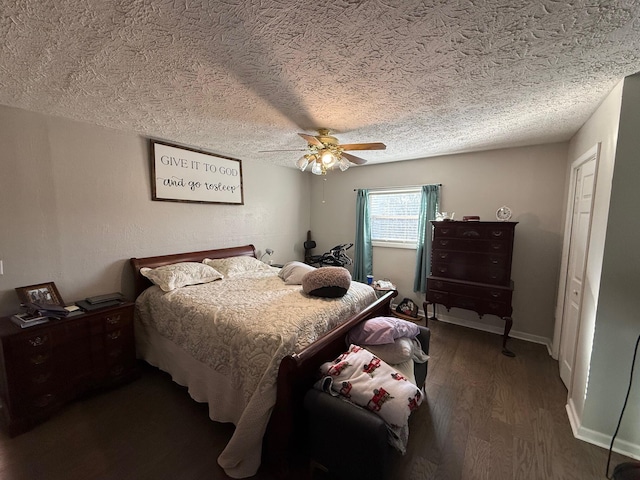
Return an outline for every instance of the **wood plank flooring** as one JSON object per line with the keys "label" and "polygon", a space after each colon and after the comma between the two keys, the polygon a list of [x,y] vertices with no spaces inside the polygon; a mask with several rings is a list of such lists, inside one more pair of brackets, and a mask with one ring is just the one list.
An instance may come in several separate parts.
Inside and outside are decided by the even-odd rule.
{"label": "wood plank flooring", "polygon": [[[430,321],[432,331],[431,356],[426,387],[427,399],[410,420],[410,437],[407,455],[396,459],[394,478],[412,480],[479,480],[604,479],[608,451],[573,438],[565,408],[567,392],[559,377],[557,364],[542,345],[511,339],[508,346],[516,353],[515,359],[501,355],[501,337],[449,324]],[[611,467],[628,458],[614,453]]]}
{"label": "wood plank flooring", "polygon": [[[425,402],[411,417],[408,454],[394,458],[393,480],[524,480],[533,479],[584,480],[605,478],[607,451],[573,438],[565,410],[566,391],[559,379],[557,364],[543,346],[512,339],[508,345],[518,355],[512,359],[501,355],[501,336],[432,321],[431,355]],[[176,479],[185,480],[227,479],[215,460],[233,432],[233,426],[209,421],[206,406],[195,402],[165,374],[142,364],[142,378],[114,390],[71,404],[53,418],[32,430],[12,439],[0,433],[0,479],[5,480],[119,480],[123,479],[148,480]],[[254,479],[269,480],[272,476],[261,471]],[[611,467],[627,458],[614,454]],[[329,479],[328,475],[315,471],[314,479]],[[297,476],[302,479],[310,475],[304,467]]]}

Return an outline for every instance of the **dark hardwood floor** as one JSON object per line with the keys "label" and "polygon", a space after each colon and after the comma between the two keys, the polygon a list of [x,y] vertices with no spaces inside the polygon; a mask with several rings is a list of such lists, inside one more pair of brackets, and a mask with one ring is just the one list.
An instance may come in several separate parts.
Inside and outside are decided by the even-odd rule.
{"label": "dark hardwood floor", "polygon": [[[432,330],[431,356],[424,404],[411,416],[408,454],[396,458],[392,478],[401,480],[462,479],[520,480],[533,479],[604,479],[608,451],[573,438],[565,410],[566,391],[559,379],[557,363],[550,358],[544,346],[511,339],[509,346],[518,355],[511,359],[500,354],[501,337],[444,323],[430,322]],[[227,479],[215,460],[233,431],[233,425],[212,423],[208,418],[206,406],[195,402],[165,374],[143,364],[141,379],[116,389],[71,404],[54,417],[30,431],[11,439],[0,433],[0,479],[5,480],[178,479],[182,480]],[[628,459],[614,453],[612,466]],[[262,471],[253,479],[266,480],[272,477]],[[315,472],[314,479],[329,478],[323,473]],[[297,477],[304,478],[309,473],[305,467]]]}

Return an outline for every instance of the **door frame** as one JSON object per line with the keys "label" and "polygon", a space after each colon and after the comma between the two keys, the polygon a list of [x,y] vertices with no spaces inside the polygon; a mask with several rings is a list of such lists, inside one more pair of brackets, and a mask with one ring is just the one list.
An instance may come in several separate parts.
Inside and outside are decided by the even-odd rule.
{"label": "door frame", "polygon": [[[597,184],[599,163],[601,147],[600,141],[583,154],[571,164],[567,205],[565,212],[565,222],[561,260],[561,266],[555,315],[554,335],[551,350],[552,356],[555,360],[559,360],[559,354],[562,329],[564,318],[566,289],[568,284],[567,279],[570,250],[572,234],[573,218],[575,203],[575,193],[577,171],[580,166],[587,162],[590,158],[595,157],[595,173],[590,217],[587,238],[585,266],[588,258],[593,216],[593,209]],[[584,292],[580,292],[581,304]],[[568,386],[569,394],[572,389]],[[579,337],[579,326],[577,334]]]}

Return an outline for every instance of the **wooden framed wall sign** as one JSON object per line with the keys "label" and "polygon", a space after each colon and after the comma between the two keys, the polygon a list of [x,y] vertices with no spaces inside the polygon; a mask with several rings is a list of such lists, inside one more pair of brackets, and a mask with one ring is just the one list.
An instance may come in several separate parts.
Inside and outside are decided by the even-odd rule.
{"label": "wooden framed wall sign", "polygon": [[244,204],[241,161],[233,158],[222,156],[151,140],[151,174],[152,200],[159,201],[189,202],[202,203]]}

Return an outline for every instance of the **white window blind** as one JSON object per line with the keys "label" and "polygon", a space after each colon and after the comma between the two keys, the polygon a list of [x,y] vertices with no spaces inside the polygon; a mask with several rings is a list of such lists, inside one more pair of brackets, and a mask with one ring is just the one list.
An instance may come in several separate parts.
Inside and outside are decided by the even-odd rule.
{"label": "white window blind", "polygon": [[372,242],[373,246],[381,246],[407,248],[415,248],[417,240],[418,219],[419,215],[421,194],[420,188],[408,188],[400,190],[370,190],[369,195],[369,212],[371,228]]}

